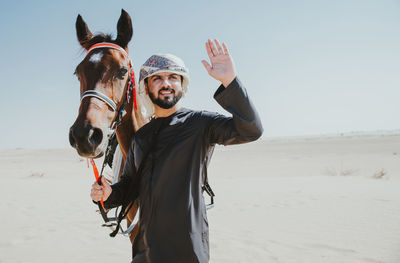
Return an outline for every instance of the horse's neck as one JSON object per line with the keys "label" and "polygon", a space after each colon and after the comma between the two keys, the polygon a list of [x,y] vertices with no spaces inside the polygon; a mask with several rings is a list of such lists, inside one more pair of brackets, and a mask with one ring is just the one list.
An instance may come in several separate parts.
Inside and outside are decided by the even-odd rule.
{"label": "horse's neck", "polygon": [[129,117],[122,121],[120,125],[118,127],[116,132],[117,138],[124,159],[125,161],[128,154],[129,150],[129,149],[133,134],[134,134],[134,129],[132,123],[132,118]]}
{"label": "horse's neck", "polygon": [[138,106],[137,110],[133,110],[132,104],[128,104],[126,110],[127,112],[125,118],[122,119],[121,123],[118,127],[116,133],[118,142],[120,146],[124,159],[125,161],[129,151],[130,147],[134,133],[140,128],[147,122],[144,118],[141,113],[141,106],[138,101]]}

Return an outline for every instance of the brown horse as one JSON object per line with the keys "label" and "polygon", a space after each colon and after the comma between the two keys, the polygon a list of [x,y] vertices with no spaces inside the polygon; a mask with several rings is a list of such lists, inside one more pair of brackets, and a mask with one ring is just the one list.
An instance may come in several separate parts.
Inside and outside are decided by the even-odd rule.
{"label": "brown horse", "polygon": [[[131,19],[128,13],[122,9],[117,26],[118,33],[115,41],[108,35],[101,34],[93,35],[82,18],[79,14],[76,21],[77,38],[82,47],[87,50],[87,55],[77,67],[75,72],[80,82],[81,102],[78,117],[70,129],[69,138],[71,146],[75,148],[80,156],[91,158],[97,158],[103,156],[106,151],[110,129],[117,125],[116,135],[125,161],[127,157],[133,134],[148,121],[141,112],[144,107],[141,103],[137,92],[128,98],[127,91],[130,87],[129,83],[132,66],[128,54],[128,44],[132,37],[133,32]],[[128,225],[132,222],[137,211],[136,205],[130,211],[127,217]],[[136,226],[129,236],[132,243],[137,233]],[[133,103],[132,97],[135,97],[136,110]],[[120,124],[116,125],[116,119]],[[126,99],[130,100],[124,103]]]}

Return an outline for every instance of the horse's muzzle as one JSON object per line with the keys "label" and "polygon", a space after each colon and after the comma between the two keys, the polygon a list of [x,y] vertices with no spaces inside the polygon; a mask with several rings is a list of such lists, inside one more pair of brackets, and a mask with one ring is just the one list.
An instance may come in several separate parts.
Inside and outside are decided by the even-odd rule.
{"label": "horse's muzzle", "polygon": [[79,125],[76,123],[70,128],[69,135],[69,141],[72,147],[76,149],[79,155],[86,157],[94,158],[102,156],[104,152],[104,149],[101,149],[103,144],[103,131],[99,128],[93,127],[89,124],[83,125]]}

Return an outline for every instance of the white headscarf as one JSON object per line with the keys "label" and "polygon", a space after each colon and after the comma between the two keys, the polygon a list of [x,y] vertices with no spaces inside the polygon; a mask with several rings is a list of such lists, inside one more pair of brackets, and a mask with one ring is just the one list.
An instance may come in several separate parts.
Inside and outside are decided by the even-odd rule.
{"label": "white headscarf", "polygon": [[188,69],[186,67],[182,59],[174,55],[170,54],[157,54],[150,57],[142,66],[140,70],[139,85],[139,93],[147,109],[153,109],[153,111],[144,113],[143,114],[148,117],[154,114],[154,107],[152,102],[146,92],[144,81],[147,78],[153,75],[164,72],[168,72],[177,74],[183,77],[182,85],[183,91],[183,95],[187,92],[189,81]]}

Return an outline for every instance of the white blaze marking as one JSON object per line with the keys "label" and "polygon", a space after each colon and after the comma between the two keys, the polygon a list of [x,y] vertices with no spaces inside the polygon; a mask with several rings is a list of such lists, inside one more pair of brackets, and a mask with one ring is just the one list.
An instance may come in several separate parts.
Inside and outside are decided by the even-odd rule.
{"label": "white blaze marking", "polygon": [[89,60],[89,61],[93,63],[97,63],[100,62],[103,55],[103,52],[101,51],[98,53],[96,53],[91,56]]}

